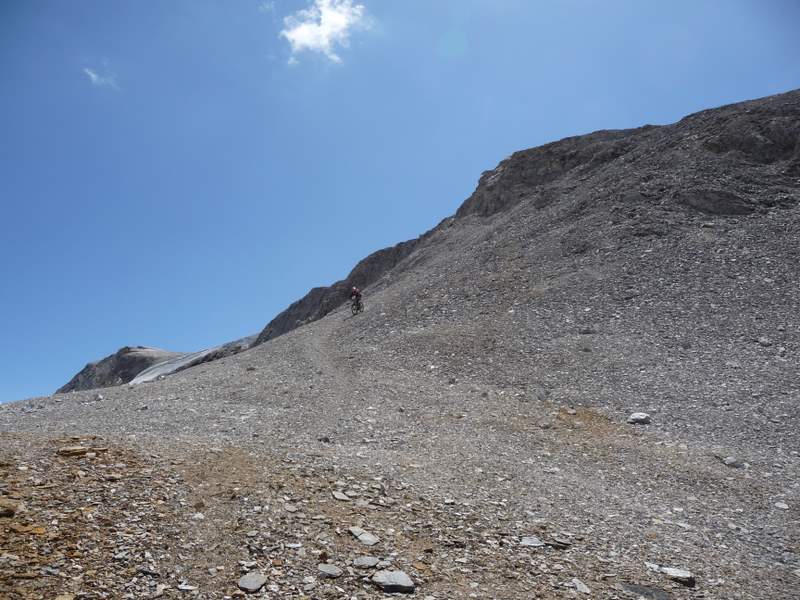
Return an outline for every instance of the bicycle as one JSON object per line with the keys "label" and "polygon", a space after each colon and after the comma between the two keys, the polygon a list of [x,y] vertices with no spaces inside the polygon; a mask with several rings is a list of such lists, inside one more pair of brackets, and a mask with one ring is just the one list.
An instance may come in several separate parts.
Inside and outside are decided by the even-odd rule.
{"label": "bicycle", "polygon": [[351,310],[353,317],[359,313],[364,311],[364,305],[360,298],[354,298],[351,304]]}

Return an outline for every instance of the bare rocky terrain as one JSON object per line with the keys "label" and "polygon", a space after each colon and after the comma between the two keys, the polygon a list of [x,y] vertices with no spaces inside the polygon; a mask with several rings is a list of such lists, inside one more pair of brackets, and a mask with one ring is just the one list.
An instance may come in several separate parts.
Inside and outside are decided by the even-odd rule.
{"label": "bare rocky terrain", "polygon": [[[31,399],[0,406],[0,598],[23,598],[381,598],[390,591],[423,598],[793,599],[800,585],[800,299],[800,92],[795,92],[698,113],[670,126],[599,132],[516,153],[486,173],[462,208],[376,271],[365,292],[366,312],[356,316],[334,301],[321,309],[307,298],[282,316],[282,335],[263,332],[258,346],[145,383]],[[646,423],[627,422],[635,412],[647,413]]]}

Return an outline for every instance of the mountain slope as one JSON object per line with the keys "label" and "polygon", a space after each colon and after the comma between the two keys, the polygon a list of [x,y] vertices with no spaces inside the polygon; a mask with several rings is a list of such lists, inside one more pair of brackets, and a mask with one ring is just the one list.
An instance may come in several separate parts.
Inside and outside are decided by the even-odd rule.
{"label": "mountain slope", "polygon": [[[630,235],[656,235],[669,225],[669,214],[681,206],[710,215],[739,215],[795,203],[796,177],[800,175],[800,147],[797,142],[800,131],[796,113],[796,92],[766,99],[697,113],[674,125],[662,127],[648,126],[633,130],[603,131],[566,139],[529,150],[518,152],[483,174],[476,190],[455,213],[456,220],[471,216],[488,217],[526,201],[541,209],[568,198],[576,210],[599,210],[599,204],[613,202],[612,212],[637,220]],[[256,345],[323,317],[346,301],[351,286],[368,287],[390,272],[402,272],[398,265],[442,227],[450,227],[450,219],[420,237],[375,252],[358,263],[346,278],[329,286],[315,288],[271,320],[258,335]],[[561,242],[579,252],[588,250],[586,232],[574,230]]]}
{"label": "mountain slope", "polygon": [[[456,220],[471,216],[488,217],[526,201],[539,209],[568,200],[575,210],[598,210],[598,204],[613,202],[613,212],[635,211],[624,216],[637,218],[636,210],[644,212],[633,227],[635,236],[661,232],[665,224],[653,223],[682,206],[708,215],[741,215],[775,206],[792,206],[796,201],[796,176],[800,175],[800,122],[797,117],[797,92],[699,113],[671,126],[618,131],[604,131],[567,139],[513,154],[495,169],[484,173],[474,194],[457,210]],[[363,260],[346,279],[331,286],[311,290],[309,294],[289,307],[265,327],[256,343],[261,343],[323,316],[343,303],[351,286],[366,287],[397,267],[405,257],[428,241],[435,232],[452,224],[449,219],[419,238],[377,252]],[[575,231],[563,244],[586,251],[583,233]]]}
{"label": "mountain slope", "polygon": [[[320,317],[244,352],[182,371],[160,381],[108,390],[100,403],[84,392],[0,406],[0,431],[21,433],[5,440],[23,463],[31,446],[23,435],[94,434],[139,450],[141,462],[154,461],[149,477],[171,489],[160,496],[183,545],[151,568],[190,582],[210,597],[234,590],[241,560],[268,574],[275,597],[346,594],[382,598],[352,561],[368,552],[411,575],[421,596],[519,598],[794,598],[799,575],[800,387],[796,373],[800,346],[800,175],[800,91],[694,114],[673,125],[589,134],[514,154],[481,177],[477,189],[456,214],[426,234],[366,288],[367,312],[354,317],[343,307],[313,312],[323,304],[308,299],[304,314]],[[347,531],[355,525],[381,538],[368,549]],[[115,490],[138,498],[137,478],[115,479]],[[344,570],[333,582],[320,576],[317,565],[328,560]],[[633,411],[649,412],[653,423],[641,427],[625,422]],[[659,567],[690,569],[692,580]],[[208,564],[226,567],[210,576]]]}

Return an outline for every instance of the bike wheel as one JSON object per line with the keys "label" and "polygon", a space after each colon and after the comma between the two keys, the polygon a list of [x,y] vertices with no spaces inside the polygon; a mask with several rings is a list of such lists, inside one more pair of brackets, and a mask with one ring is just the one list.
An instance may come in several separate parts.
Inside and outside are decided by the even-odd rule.
{"label": "bike wheel", "polygon": [[359,311],[359,304],[361,303],[352,303],[351,306],[351,311],[353,316],[355,316]]}

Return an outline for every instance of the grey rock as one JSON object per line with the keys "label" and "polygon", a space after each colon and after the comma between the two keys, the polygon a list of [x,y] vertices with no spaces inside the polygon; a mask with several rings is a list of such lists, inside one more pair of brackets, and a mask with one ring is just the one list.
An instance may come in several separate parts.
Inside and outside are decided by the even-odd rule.
{"label": "grey rock", "polygon": [[666,567],[660,567],[660,572],[664,574],[671,579],[689,587],[694,587],[696,581],[694,576],[690,571],[682,569]]}
{"label": "grey rock", "polygon": [[251,571],[240,578],[237,585],[243,591],[249,593],[254,593],[259,591],[267,582],[267,577],[261,573],[255,571]]}
{"label": "grey rock", "polygon": [[521,539],[520,545],[526,547],[542,547],[547,546],[545,542],[539,538],[535,536],[526,536]]}
{"label": "grey rock", "polygon": [[377,557],[371,556],[360,556],[353,561],[353,565],[357,568],[371,568],[376,566],[380,561]]}
{"label": "grey rock", "polygon": [[590,588],[579,579],[573,578],[571,582],[575,589],[580,593],[586,594],[590,594],[591,592]]}
{"label": "grey rock", "polygon": [[336,490],[332,494],[335,499],[341,501],[350,501],[350,497],[340,491]]}
{"label": "grey rock", "polygon": [[626,421],[630,424],[651,424],[651,418],[649,414],[641,412],[637,412],[630,414]]}
{"label": "grey rock", "polygon": [[722,462],[727,466],[733,468],[742,468],[744,465],[743,461],[737,457],[733,456],[728,456],[724,458],[723,457]]}
{"label": "grey rock", "polygon": [[788,510],[789,508],[788,504],[787,504],[783,502],[777,502],[773,505],[777,508],[783,510]]}
{"label": "grey rock", "polygon": [[568,548],[571,544],[571,542],[563,537],[556,535],[551,535],[549,540],[546,543],[547,545],[556,549],[563,550]]}
{"label": "grey rock", "polygon": [[358,527],[350,527],[349,530],[351,534],[359,540],[363,544],[367,546],[372,546],[380,542],[380,538]]}
{"label": "grey rock", "polygon": [[323,564],[319,564],[317,568],[319,572],[321,577],[326,578],[336,578],[340,577],[343,573],[342,569],[334,565],[326,563],[321,563]]}
{"label": "grey rock", "polygon": [[372,578],[373,583],[386,593],[413,593],[415,589],[415,585],[411,578],[403,571],[396,571],[382,570],[375,573]]}

